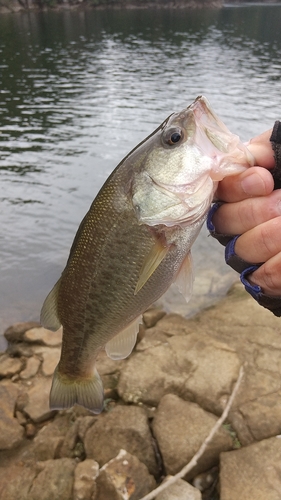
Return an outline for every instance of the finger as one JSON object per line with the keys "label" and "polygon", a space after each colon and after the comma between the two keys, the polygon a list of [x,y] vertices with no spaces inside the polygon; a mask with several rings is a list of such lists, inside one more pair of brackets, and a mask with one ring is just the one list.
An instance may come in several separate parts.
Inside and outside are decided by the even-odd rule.
{"label": "finger", "polygon": [[250,140],[246,145],[247,147],[254,157],[255,161],[255,165],[258,165],[267,168],[273,168],[275,164],[274,155],[270,141],[270,137],[272,132],[272,129],[269,130]]}
{"label": "finger", "polygon": [[251,284],[257,285],[261,286],[263,293],[272,296],[281,296],[281,253],[279,253],[273,257],[266,262],[261,266],[253,273],[247,277],[247,278]]}
{"label": "finger", "polygon": [[279,216],[255,227],[240,236],[237,240],[235,246],[235,252],[244,260],[256,264],[263,262],[265,262],[281,251],[281,216]]}
{"label": "finger", "polygon": [[250,197],[259,196],[265,196],[271,193],[274,187],[274,183],[273,178],[270,172],[264,168],[260,167],[252,167],[238,175],[227,177],[220,182],[215,196],[220,200],[228,202],[234,202],[243,200]]}
{"label": "finger", "polygon": [[240,202],[223,204],[214,214],[212,219],[216,232],[222,234],[229,234],[231,235],[242,234],[259,225],[269,220],[281,215],[281,190],[276,190],[266,197],[250,198],[244,200]]}

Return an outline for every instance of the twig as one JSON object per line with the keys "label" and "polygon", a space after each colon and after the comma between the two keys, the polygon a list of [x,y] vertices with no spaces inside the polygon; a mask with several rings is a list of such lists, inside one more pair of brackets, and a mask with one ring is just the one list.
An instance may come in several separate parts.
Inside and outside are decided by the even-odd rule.
{"label": "twig", "polygon": [[140,500],[152,500],[160,493],[173,484],[179,479],[183,478],[197,463],[205,451],[207,446],[213,438],[215,434],[223,423],[227,417],[233,402],[240,386],[241,382],[244,372],[243,366],[241,366],[238,377],[228,401],[222,414],[214,426],[211,430],[209,434],[200,447],[189,463],[184,466],[181,471],[176,474],[177,475],[172,476],[155,489],[148,494],[141,498]]}

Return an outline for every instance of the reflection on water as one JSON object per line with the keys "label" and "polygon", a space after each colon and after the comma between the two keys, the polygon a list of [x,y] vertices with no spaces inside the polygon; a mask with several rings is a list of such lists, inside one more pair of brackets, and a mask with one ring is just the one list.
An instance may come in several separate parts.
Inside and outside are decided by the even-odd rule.
{"label": "reflection on water", "polygon": [[[280,113],[281,40],[280,35],[281,5],[229,6],[219,10],[132,10],[26,13],[1,15],[0,22],[0,113],[1,246],[0,250],[1,266],[0,329],[13,321],[37,318],[44,297],[58,277],[65,263],[70,245],[79,223],[104,180],[125,154],[156,127],[169,114],[187,105],[199,94],[205,94],[218,114],[233,132],[237,133],[245,140],[271,126]],[[193,304],[209,292],[218,293],[218,281],[220,274],[231,280],[234,276],[223,264],[222,249],[203,232],[196,245],[197,276],[201,276]]]}

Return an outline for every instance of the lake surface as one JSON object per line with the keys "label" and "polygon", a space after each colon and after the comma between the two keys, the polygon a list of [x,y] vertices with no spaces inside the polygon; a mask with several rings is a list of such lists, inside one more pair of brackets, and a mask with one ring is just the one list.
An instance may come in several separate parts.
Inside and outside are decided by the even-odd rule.
{"label": "lake surface", "polygon": [[[246,5],[228,5],[219,10],[120,10],[23,13],[2,15],[0,19],[0,188],[1,195],[0,226],[1,239],[0,252],[1,271],[0,292],[0,331],[13,322],[39,318],[41,304],[63,269],[77,227],[105,179],[122,158],[170,114],[187,106],[200,94],[206,95],[217,113],[231,130],[245,140],[271,127],[281,113],[281,5]],[[195,258],[196,270],[195,294],[190,306],[181,309],[187,315],[218,297],[236,276],[224,263],[222,247],[203,230],[196,244]]]}

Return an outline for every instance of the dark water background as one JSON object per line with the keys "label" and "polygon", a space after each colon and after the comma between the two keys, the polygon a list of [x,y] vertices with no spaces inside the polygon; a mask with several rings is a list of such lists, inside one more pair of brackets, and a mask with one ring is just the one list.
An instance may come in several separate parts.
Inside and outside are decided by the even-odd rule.
{"label": "dark water background", "polygon": [[[71,243],[79,223],[105,179],[125,154],[156,127],[173,111],[177,111],[189,104],[200,94],[206,95],[215,110],[231,130],[245,140],[271,127],[281,113],[281,5],[228,5],[219,10],[120,10],[23,13],[1,15],[0,20],[0,230],[1,237],[0,254],[1,271],[0,290],[0,331],[15,321],[38,319],[41,303],[63,269]],[[223,249],[202,230],[195,250],[196,274],[195,295],[186,314],[218,296],[235,276],[223,263]]]}

